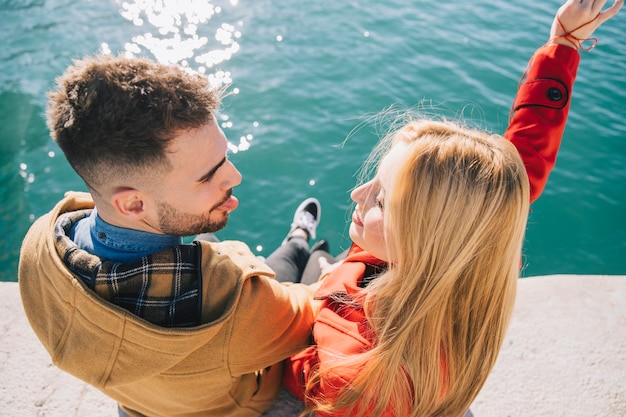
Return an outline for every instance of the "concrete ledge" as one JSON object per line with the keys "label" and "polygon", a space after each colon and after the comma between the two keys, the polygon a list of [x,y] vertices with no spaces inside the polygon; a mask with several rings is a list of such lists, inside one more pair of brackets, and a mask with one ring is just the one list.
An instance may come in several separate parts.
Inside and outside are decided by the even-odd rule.
{"label": "concrete ledge", "polygon": [[[626,416],[626,283],[626,276],[586,276],[560,275],[520,279],[517,302],[505,344],[495,368],[472,408],[475,417],[501,417],[505,416],[554,417]],[[17,283],[0,282],[0,416],[23,417],[41,416],[56,417],[66,416],[113,417],[117,415],[116,404],[96,390],[59,370],[53,365],[31,330],[23,313]],[[292,397],[282,394],[277,404],[267,413],[267,417],[289,417],[298,415],[299,407]]]}
{"label": "concrete ledge", "polygon": [[536,417],[611,417],[626,416],[626,276],[586,276],[563,275],[520,279],[517,300],[511,324],[496,366],[472,407],[475,417],[529,416]]}

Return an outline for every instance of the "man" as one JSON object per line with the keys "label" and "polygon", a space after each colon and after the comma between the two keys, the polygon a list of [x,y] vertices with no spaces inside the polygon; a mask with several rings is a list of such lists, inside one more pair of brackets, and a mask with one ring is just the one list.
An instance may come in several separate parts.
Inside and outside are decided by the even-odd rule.
{"label": "man", "polygon": [[[94,386],[119,403],[121,416],[258,416],[274,401],[280,387],[281,368],[277,363],[307,346],[314,315],[308,286],[279,284],[271,268],[257,259],[243,243],[198,241],[185,246],[181,237],[223,229],[238,203],[231,190],[241,182],[241,175],[227,157],[227,141],[214,116],[222,93],[211,88],[206,78],[174,66],[161,65],[148,60],[99,55],[79,61],[57,80],[58,90],[49,94],[47,117],[51,133],[68,160],[87,185],[89,193],[70,193],[50,212],[35,222],[24,239],[20,260],[19,282],[24,308],[34,330],[58,367]],[[321,209],[316,199],[308,199],[298,208],[286,243],[280,249],[296,261],[308,259],[308,238],[314,236]]]}

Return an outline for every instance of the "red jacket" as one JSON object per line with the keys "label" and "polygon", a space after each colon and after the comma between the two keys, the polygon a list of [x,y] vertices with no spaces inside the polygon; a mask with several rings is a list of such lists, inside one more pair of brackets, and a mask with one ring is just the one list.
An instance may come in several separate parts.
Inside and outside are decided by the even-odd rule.
{"label": "red jacket", "polygon": [[[383,268],[384,263],[353,244],[348,255],[341,265],[326,277],[315,294],[315,298],[323,301],[313,328],[314,345],[291,357],[287,362],[283,382],[286,388],[302,401],[304,401],[304,388],[312,366],[319,365],[321,369],[333,360],[332,352],[337,351],[347,355],[364,352],[370,349],[374,341],[372,332],[359,299],[360,283],[368,265]],[[345,367],[324,378],[311,394],[323,398],[335,398],[341,389],[355,377],[356,369]],[[332,416],[341,416],[335,412]],[[318,345],[324,348],[318,350]],[[319,412],[318,416],[325,415]]]}
{"label": "red jacket", "polygon": [[571,93],[580,59],[578,52],[571,47],[560,45],[547,45],[537,50],[529,63],[512,108],[512,117],[504,136],[516,146],[525,164],[530,182],[530,203],[534,202],[542,192],[555,163],[569,112]]}
{"label": "red jacket", "polygon": [[[569,111],[571,92],[580,58],[576,50],[567,46],[551,45],[539,48],[530,61],[512,108],[512,118],[504,136],[516,146],[524,161],[530,182],[531,202],[537,199],[545,187],[549,174],[554,166]],[[360,353],[370,349],[374,342],[372,332],[364,313],[358,294],[366,269],[366,265],[383,266],[382,262],[353,244],[348,256],[341,265],[327,276],[314,296],[324,301],[313,328],[314,345],[291,357],[287,362],[283,381],[285,385],[295,396],[304,402],[304,388],[312,367],[318,365],[322,368],[333,358],[329,352],[340,352],[345,355]],[[342,387],[350,383],[356,373],[355,369],[345,368],[323,380],[311,394],[320,398],[334,399]],[[335,413],[335,417],[342,415]]]}

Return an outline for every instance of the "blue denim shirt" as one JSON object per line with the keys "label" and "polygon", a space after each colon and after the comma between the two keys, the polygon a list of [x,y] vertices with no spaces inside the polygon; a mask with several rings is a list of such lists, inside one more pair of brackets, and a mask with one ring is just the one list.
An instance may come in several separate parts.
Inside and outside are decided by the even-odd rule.
{"label": "blue denim shirt", "polygon": [[158,234],[115,226],[104,221],[97,213],[96,209],[93,209],[91,214],[75,224],[70,233],[70,238],[82,249],[101,258],[121,262],[128,262],[159,251],[172,246],[182,244],[182,237],[162,234]]}

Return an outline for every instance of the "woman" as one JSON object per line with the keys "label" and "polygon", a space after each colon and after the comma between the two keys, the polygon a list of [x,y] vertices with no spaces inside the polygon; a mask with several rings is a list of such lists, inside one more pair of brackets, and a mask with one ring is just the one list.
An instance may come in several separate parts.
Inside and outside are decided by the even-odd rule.
{"label": "woman", "polygon": [[[391,137],[392,146],[381,161],[375,178],[351,192],[357,205],[349,231],[354,245],[344,263],[324,279],[316,295],[325,301],[315,324],[318,365],[308,383],[308,400],[330,415],[342,415],[336,411],[357,407],[346,415],[376,414],[389,410],[385,415],[429,415],[438,410],[462,411],[470,407],[468,400],[476,395],[495,361],[513,304],[522,241],[529,204],[529,186],[523,163],[514,146],[508,141],[446,122],[418,121],[409,124]],[[291,365],[300,362],[301,356],[295,355]],[[363,276],[368,264],[373,274]]]}
{"label": "woman", "polygon": [[569,95],[578,63],[576,51],[600,24],[617,14],[624,1],[619,0],[602,13],[605,1],[569,0],[556,14],[549,44],[537,52],[528,70],[529,77],[544,93],[529,111],[532,86],[520,89],[514,108],[516,112],[505,135],[508,140],[445,121],[411,121],[382,141],[373,154],[382,156],[374,179],[353,190],[351,196],[356,203],[349,234],[354,243],[346,259],[323,279],[315,297],[324,301],[314,327],[315,345],[290,359],[284,381],[289,390],[305,402],[308,411],[330,416],[462,416],[482,387],[497,358],[512,311],[529,203],[539,195],[555,160],[567,114]]}

